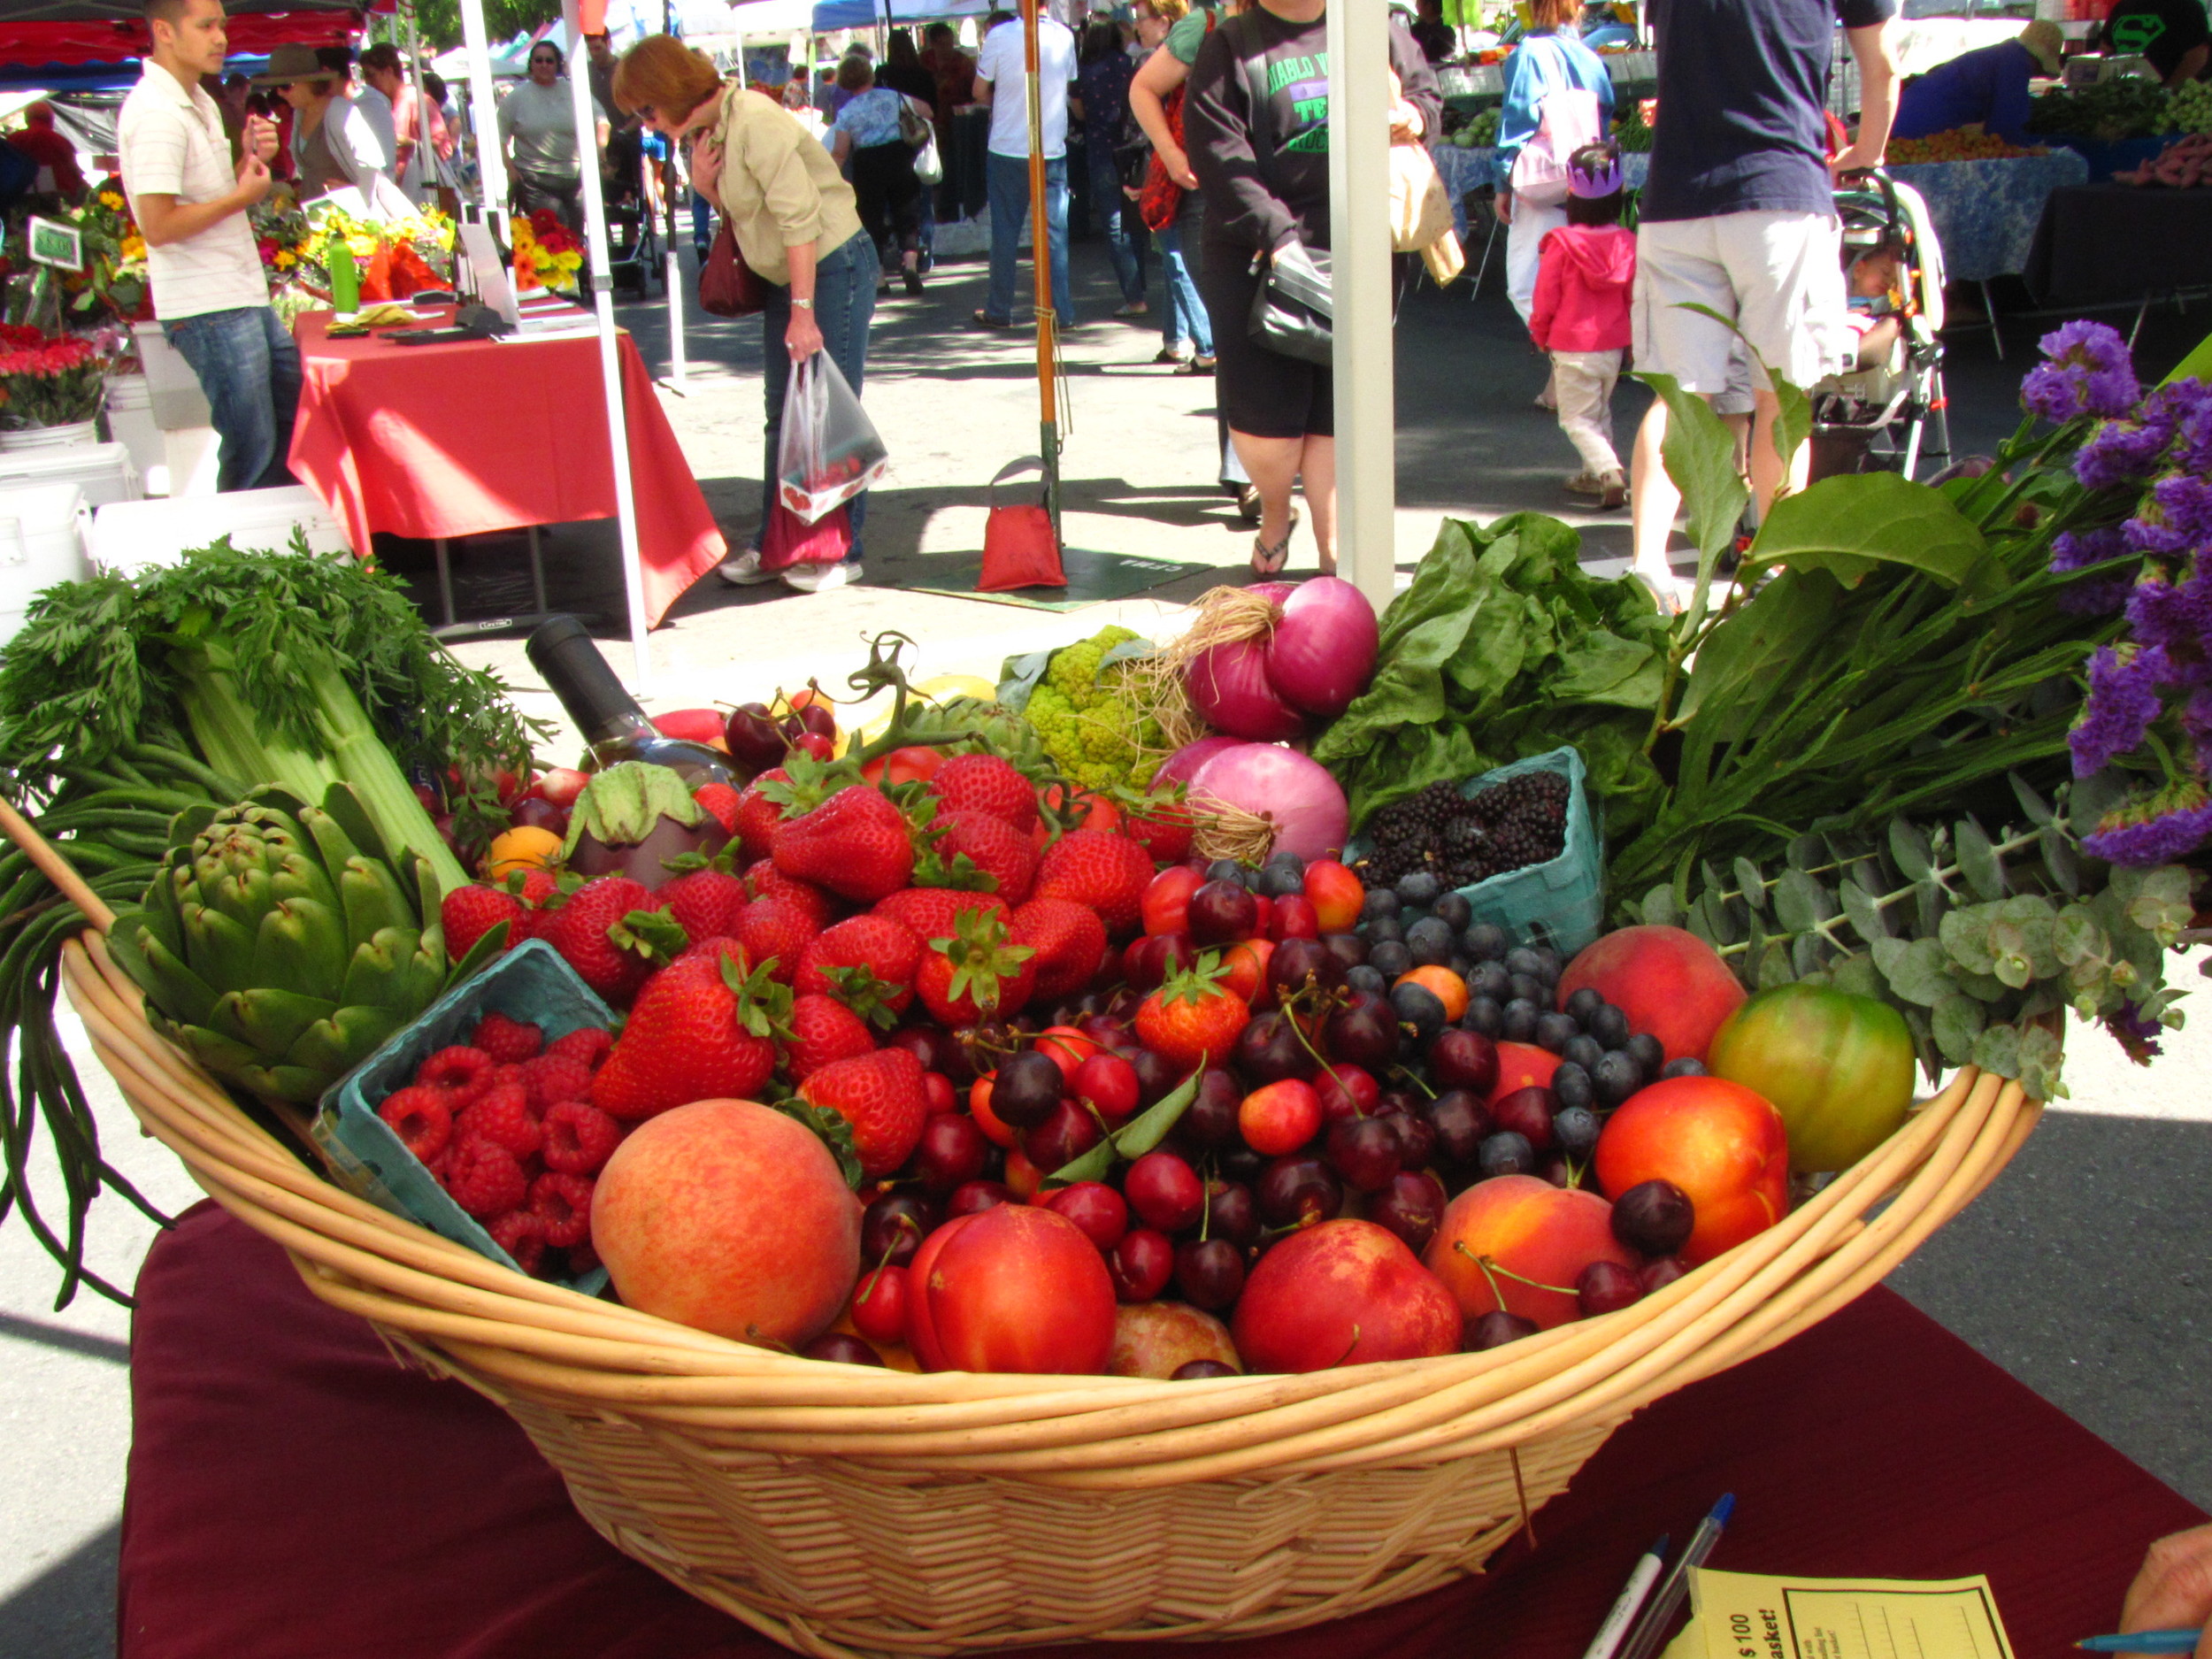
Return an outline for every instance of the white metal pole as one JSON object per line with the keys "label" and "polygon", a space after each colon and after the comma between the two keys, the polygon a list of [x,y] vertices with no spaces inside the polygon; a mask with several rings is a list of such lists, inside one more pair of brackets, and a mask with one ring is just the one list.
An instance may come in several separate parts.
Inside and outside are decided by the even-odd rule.
{"label": "white metal pole", "polygon": [[499,138],[488,36],[481,0],[461,0],[460,9],[465,49],[468,55],[471,113],[476,148],[480,190],[487,222],[495,227],[503,225],[507,181]]}
{"label": "white metal pole", "polygon": [[436,202],[437,170],[438,160],[432,140],[431,108],[424,81],[424,68],[412,4],[404,9],[404,35],[410,77],[415,92],[418,133],[416,141],[419,188],[426,201]]}
{"label": "white metal pole", "polygon": [[633,690],[642,695],[651,678],[645,601],[616,326],[614,317],[603,196],[593,136],[595,127],[577,0],[562,0],[563,22],[570,44],[569,78],[577,136],[588,262],[598,325],[600,356],[616,497],[618,523],[635,669]]}
{"label": "white metal pole", "polygon": [[1380,611],[1394,594],[1394,391],[1388,150],[1389,73],[1387,12],[1372,0],[1336,0],[1325,13],[1329,57],[1331,221],[1340,572]]}

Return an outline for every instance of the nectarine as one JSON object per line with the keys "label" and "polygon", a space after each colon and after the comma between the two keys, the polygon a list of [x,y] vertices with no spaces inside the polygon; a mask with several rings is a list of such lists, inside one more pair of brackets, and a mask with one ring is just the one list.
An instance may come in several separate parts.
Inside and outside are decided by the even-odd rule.
{"label": "nectarine", "polygon": [[1371,1222],[1339,1218],[1308,1228],[1278,1243],[1254,1266],[1236,1308],[1231,1330],[1238,1350],[1254,1371],[1305,1372],[1340,1365],[1448,1354],[1460,1347],[1462,1320],[1453,1298],[1396,1235]]}
{"label": "nectarine", "polygon": [[[1578,1277],[1592,1262],[1607,1261],[1632,1270],[1641,1263],[1612,1233],[1609,1202],[1588,1190],[1558,1187],[1534,1175],[1505,1175],[1479,1182],[1454,1198],[1426,1251],[1427,1266],[1448,1288],[1469,1324],[1500,1307],[1548,1329],[1580,1317],[1574,1288]],[[1484,1260],[1508,1271],[1495,1274],[1495,1289],[1480,1264]]]}
{"label": "nectarine", "polygon": [[1570,962],[1557,986],[1557,1006],[1563,1010],[1571,995],[1587,986],[1626,1014],[1632,1031],[1650,1033],[1661,1041],[1668,1061],[1691,1056],[1704,1061],[1713,1034],[1747,995],[1715,949],[1685,928],[1644,925],[1622,928],[1598,939]]}
{"label": "nectarine", "polygon": [[1749,1088],[1711,1076],[1663,1079],[1639,1092],[1616,1110],[1600,1137],[1594,1161],[1601,1186],[1616,1195],[1646,1180],[1665,1179],[1681,1189],[1692,1200],[1695,1225],[1679,1255],[1692,1265],[1702,1263],[1778,1222],[1787,1209],[1788,1148],[1783,1119],[1773,1105]]}
{"label": "nectarine", "polygon": [[933,1233],[917,1255],[909,1277],[919,1292],[909,1310],[910,1343],[926,1369],[995,1372],[1096,1374],[1105,1368],[1114,1335],[1116,1300],[1113,1286],[1097,1247],[1065,1217],[1037,1206],[1006,1204],[949,1221]]}

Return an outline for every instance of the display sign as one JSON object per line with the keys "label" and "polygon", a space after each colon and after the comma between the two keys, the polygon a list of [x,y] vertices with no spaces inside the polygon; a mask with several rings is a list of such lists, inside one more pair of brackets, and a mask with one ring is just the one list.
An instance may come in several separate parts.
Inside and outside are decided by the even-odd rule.
{"label": "display sign", "polygon": [[28,256],[35,263],[73,273],[81,273],[84,267],[81,233],[76,227],[34,216],[26,222]]}

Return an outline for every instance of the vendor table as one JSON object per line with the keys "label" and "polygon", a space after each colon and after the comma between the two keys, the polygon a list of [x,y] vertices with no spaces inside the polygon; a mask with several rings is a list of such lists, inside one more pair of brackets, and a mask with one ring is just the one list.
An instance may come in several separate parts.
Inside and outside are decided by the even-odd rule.
{"label": "vendor table", "polygon": [[[1498,186],[1495,147],[1463,148],[1448,142],[1432,146],[1431,154],[1452,204],[1455,227],[1463,242],[1469,235],[1463,197],[1477,190]],[[1648,176],[1650,155],[1641,151],[1624,155],[1624,179],[1629,189],[1641,188]]]}
{"label": "vendor table", "polygon": [[[573,1511],[558,1479],[505,1415],[461,1386],[398,1367],[365,1324],[312,1298],[275,1245],[204,1202],[157,1240],[140,1279],[132,1344],[134,1435],[121,1539],[118,1653],[132,1659],[780,1659],[785,1650],[695,1600],[603,1542]],[[2075,1639],[2108,1628],[2149,1540],[2201,1521],[2201,1512],[1882,1287],[1776,1350],[1655,1403],[1628,1423],[1483,1576],[1354,1619],[1221,1647],[1256,1659],[1576,1659],[1644,1546],[1663,1530],[1679,1540],[1723,1490],[1740,1499],[1716,1567],[1836,1576],[1944,1577],[1987,1572],[2019,1659],[2057,1659]],[[1102,1644],[1031,1652],[1112,1659],[1193,1651]]]}
{"label": "vendor table", "polygon": [[2020,273],[2027,268],[2031,247],[2047,198],[2056,190],[2086,182],[2089,164],[2074,150],[2060,148],[2042,156],[1895,165],[1889,170],[1897,181],[1911,185],[1925,200],[1943,254],[1948,280],[1983,282],[2000,275]]}
{"label": "vendor table", "polygon": [[2138,304],[2212,282],[2212,188],[2179,189],[2127,186],[2106,182],[2054,191],[2045,207],[2024,271],[2025,283],[2039,303],[2047,306]]}
{"label": "vendor table", "polygon": [[[597,337],[590,333],[515,341],[478,341],[409,347],[394,344],[384,333],[332,340],[326,333],[333,313],[311,311],[296,326],[304,380],[289,457],[292,470],[347,526],[355,549],[365,552],[376,530],[428,541],[615,516],[616,502]],[[684,590],[726,556],[726,543],[656,396],[635,345],[626,332],[618,342],[648,623],[654,626]]]}

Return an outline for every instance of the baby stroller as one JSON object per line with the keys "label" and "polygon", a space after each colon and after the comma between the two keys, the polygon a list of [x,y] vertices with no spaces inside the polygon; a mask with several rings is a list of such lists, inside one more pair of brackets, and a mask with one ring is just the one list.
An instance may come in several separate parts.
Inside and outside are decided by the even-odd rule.
{"label": "baby stroller", "polygon": [[608,187],[605,202],[611,279],[617,291],[632,290],[640,300],[646,298],[657,259],[657,239],[644,187],[642,147],[636,131],[617,132],[609,144],[608,163],[614,180]]}
{"label": "baby stroller", "polygon": [[1847,258],[1852,261],[1886,245],[1898,251],[1901,299],[1897,338],[1884,361],[1821,380],[1810,391],[1812,403],[1811,477],[1889,469],[1911,480],[1924,459],[1939,469],[1949,462],[1949,437],[1942,370],[1945,278],[1941,248],[1924,199],[1914,188],[1878,170],[1840,185],[1834,195]]}

